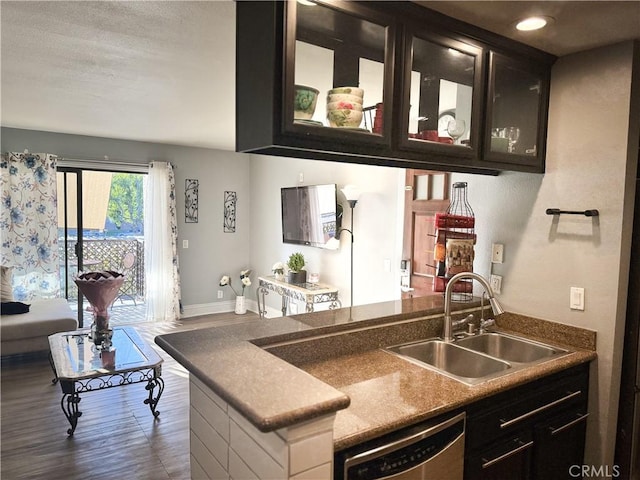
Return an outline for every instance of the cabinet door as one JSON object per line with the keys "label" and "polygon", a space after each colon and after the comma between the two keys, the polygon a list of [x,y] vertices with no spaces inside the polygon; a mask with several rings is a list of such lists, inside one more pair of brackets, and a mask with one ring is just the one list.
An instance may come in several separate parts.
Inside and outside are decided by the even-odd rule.
{"label": "cabinet door", "polygon": [[543,480],[563,479],[580,477],[580,471],[579,467],[583,464],[587,414],[574,411],[556,417],[535,427],[534,438],[535,443],[533,467],[533,478]]}
{"label": "cabinet door", "polygon": [[488,161],[522,166],[524,171],[543,171],[545,150],[548,103],[549,69],[536,64],[518,60],[492,51],[490,55],[486,129],[484,139],[484,159]]}
{"label": "cabinet door", "polygon": [[522,433],[494,447],[487,446],[485,451],[479,453],[469,458],[465,465],[465,480],[526,480],[530,478],[532,452],[534,443],[530,433]]}
{"label": "cabinet door", "polygon": [[286,132],[330,140],[372,143],[389,143],[392,108],[394,46],[395,30],[392,18],[353,2],[301,2],[291,1],[287,3],[286,39],[283,128]]}
{"label": "cabinet door", "polygon": [[479,150],[480,115],[482,98],[482,52],[480,48],[464,42],[422,31],[408,29],[404,39],[404,50],[405,66],[403,79],[400,138],[400,146],[405,149],[420,151],[426,151],[470,158],[478,156]]}

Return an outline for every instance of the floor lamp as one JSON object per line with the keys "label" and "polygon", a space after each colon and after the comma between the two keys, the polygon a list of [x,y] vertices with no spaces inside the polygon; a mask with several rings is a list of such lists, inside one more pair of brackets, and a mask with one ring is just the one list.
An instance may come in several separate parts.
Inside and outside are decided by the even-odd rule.
{"label": "floor lamp", "polygon": [[345,197],[349,203],[349,208],[351,208],[351,228],[339,228],[334,239],[331,239],[327,244],[327,248],[338,248],[339,243],[336,241],[340,239],[340,234],[343,232],[349,232],[351,235],[351,258],[350,256],[351,264],[351,305],[353,308],[353,210],[360,197],[360,190],[354,185],[345,185],[345,187],[341,190]]}

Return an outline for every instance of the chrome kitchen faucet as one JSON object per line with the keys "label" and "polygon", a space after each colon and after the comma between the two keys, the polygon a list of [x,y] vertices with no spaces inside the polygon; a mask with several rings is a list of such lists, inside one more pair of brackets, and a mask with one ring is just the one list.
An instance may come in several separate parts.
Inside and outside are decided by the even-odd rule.
{"label": "chrome kitchen faucet", "polygon": [[453,339],[453,333],[451,311],[451,300],[453,288],[453,285],[462,279],[469,278],[477,280],[484,288],[487,293],[488,299],[494,315],[499,315],[505,312],[504,310],[498,301],[494,298],[494,294],[488,281],[479,274],[471,272],[461,272],[452,277],[447,284],[445,291],[444,322],[444,326],[443,337],[446,342],[451,342]]}

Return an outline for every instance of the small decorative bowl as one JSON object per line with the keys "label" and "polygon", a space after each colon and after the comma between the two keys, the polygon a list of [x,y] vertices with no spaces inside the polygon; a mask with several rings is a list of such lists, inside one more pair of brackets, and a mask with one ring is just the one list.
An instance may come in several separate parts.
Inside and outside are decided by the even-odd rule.
{"label": "small decorative bowl", "polygon": [[301,85],[295,85],[294,114],[294,119],[308,120],[312,118],[315,111],[319,91],[315,88]]}
{"label": "small decorative bowl", "polygon": [[357,103],[362,105],[363,101],[362,97],[356,95],[346,94],[331,94],[326,96],[327,103],[333,103],[341,101],[344,101],[352,103]]}
{"label": "small decorative bowl", "polygon": [[328,91],[328,95],[337,94],[347,94],[359,96],[361,98],[362,98],[364,94],[364,90],[358,87],[337,87]]}
{"label": "small decorative bowl", "polygon": [[355,128],[359,127],[361,123],[363,115],[362,111],[347,109],[340,109],[336,110],[329,110],[327,113],[327,118],[331,127],[335,127],[344,128],[344,127]]}
{"label": "small decorative bowl", "polygon": [[335,101],[337,102],[327,103],[327,111],[332,110],[337,110],[344,109],[362,111],[362,105],[358,103],[355,103],[347,101]]}

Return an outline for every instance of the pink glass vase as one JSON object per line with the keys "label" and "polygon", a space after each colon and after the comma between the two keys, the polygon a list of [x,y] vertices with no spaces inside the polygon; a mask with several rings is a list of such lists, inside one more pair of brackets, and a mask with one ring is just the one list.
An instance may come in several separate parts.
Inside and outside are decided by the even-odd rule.
{"label": "pink glass vase", "polygon": [[124,275],[118,272],[106,270],[93,272],[80,273],[74,280],[80,291],[87,299],[92,306],[94,321],[91,328],[91,337],[93,341],[98,347],[106,343],[110,343],[111,333],[109,326],[109,314],[108,309],[117,296],[124,281]]}

